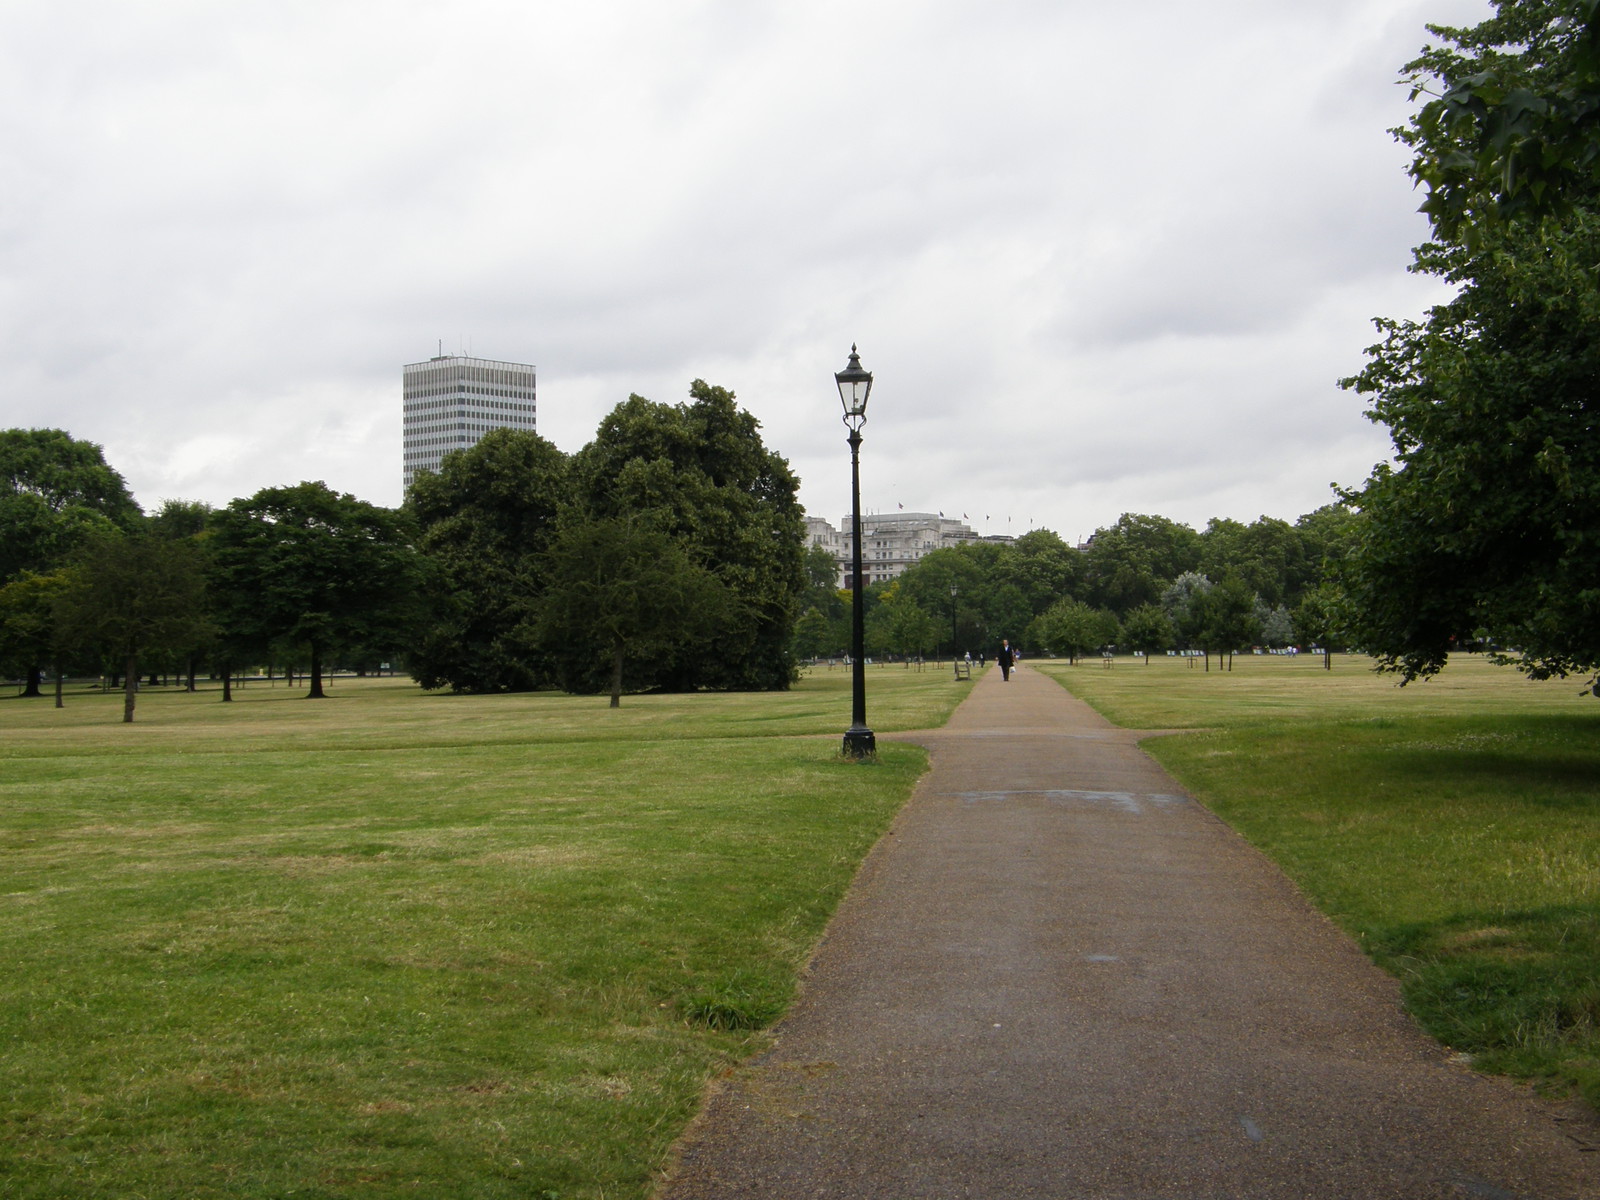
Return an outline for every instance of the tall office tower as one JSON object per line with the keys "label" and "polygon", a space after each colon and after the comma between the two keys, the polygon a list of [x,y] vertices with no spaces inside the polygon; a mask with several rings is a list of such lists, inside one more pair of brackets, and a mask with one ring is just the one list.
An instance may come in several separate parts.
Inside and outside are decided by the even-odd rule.
{"label": "tall office tower", "polygon": [[404,485],[408,490],[419,470],[437,471],[444,453],[474,445],[490,430],[505,428],[533,431],[536,425],[535,366],[454,355],[443,355],[403,367],[403,393]]}

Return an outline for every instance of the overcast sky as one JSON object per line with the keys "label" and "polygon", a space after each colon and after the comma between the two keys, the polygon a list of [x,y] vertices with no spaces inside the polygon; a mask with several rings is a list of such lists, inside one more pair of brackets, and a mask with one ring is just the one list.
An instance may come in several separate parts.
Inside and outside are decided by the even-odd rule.
{"label": "overcast sky", "polygon": [[1396,70],[1427,42],[1425,22],[1471,24],[1489,13],[1485,0],[1148,0],[1140,4],[1043,0],[453,0],[0,0],[0,282],[3,425],[59,427],[100,445],[148,509],[171,497],[222,504],[263,487],[314,479],[386,506],[401,502],[401,366],[444,350],[537,364],[540,432],[569,453],[630,393],[678,403],[695,377],[732,388],[799,475],[806,509],[837,523],[849,508],[849,454],[833,379],[855,342],[875,381],[863,444],[863,507],[967,513],[980,533],[1050,528],[1075,541],[1126,512],[1158,513],[1203,528],[1208,518],[1296,517],[1331,500],[1330,482],[1359,483],[1390,444],[1336,380],[1361,368],[1374,315],[1415,316],[1443,293],[1404,270],[1425,229],[1391,128],[1411,111]]}

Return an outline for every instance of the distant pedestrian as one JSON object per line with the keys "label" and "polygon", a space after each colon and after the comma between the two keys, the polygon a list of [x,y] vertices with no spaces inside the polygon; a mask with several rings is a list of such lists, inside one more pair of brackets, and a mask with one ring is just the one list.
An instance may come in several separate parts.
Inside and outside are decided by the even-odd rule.
{"label": "distant pedestrian", "polygon": [[1003,639],[1001,647],[997,655],[997,662],[1001,669],[1004,682],[1009,682],[1009,677],[1014,661],[1014,653],[1007,639]]}

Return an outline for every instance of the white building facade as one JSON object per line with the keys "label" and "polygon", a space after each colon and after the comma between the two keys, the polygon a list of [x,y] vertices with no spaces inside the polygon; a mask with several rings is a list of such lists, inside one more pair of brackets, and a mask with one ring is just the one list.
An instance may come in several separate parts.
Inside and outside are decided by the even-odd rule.
{"label": "white building facade", "polygon": [[488,431],[505,428],[534,431],[536,427],[536,379],[533,365],[455,355],[444,355],[403,367],[403,484],[408,490],[420,470],[438,471],[443,454],[475,445]]}
{"label": "white building facade", "polygon": [[[862,572],[866,586],[892,580],[933,550],[985,540],[964,522],[947,518],[940,514],[898,511],[894,513],[862,515]],[[852,517],[846,514],[838,529],[822,518],[806,517],[808,542],[812,545],[819,545],[833,553],[839,568],[839,588],[851,587],[849,576],[852,557]]]}

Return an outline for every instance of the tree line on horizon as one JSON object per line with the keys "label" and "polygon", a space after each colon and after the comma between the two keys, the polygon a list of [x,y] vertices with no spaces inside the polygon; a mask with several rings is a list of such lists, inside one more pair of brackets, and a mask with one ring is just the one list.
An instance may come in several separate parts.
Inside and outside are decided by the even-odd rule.
{"label": "tree line on horizon", "polygon": [[[1128,513],[1095,533],[1080,551],[1049,530],[1034,530],[1008,543],[973,542],[931,551],[893,580],[872,584],[865,591],[866,652],[873,656],[992,655],[1004,637],[1027,653],[1057,655],[1073,659],[1109,648],[1145,653],[1192,648],[1221,655],[1256,646],[1322,645],[1339,635],[1329,619],[1325,564],[1347,551],[1360,516],[1336,502],[1291,522],[1265,516],[1249,524],[1217,517],[1202,531],[1161,516]],[[814,546],[806,559],[812,582],[796,625],[796,652],[803,658],[835,657],[849,653],[851,592],[833,587],[838,570],[831,553]]]}
{"label": "tree line on horizon", "polygon": [[[1154,516],[1126,515],[1077,553],[1049,531],[939,551],[862,597],[871,647],[900,653],[946,645],[989,654],[1000,637],[1073,656],[1110,643],[1141,650],[1179,642],[1222,653],[1277,640],[1358,646],[1405,683],[1440,671],[1454,651],[1481,645],[1534,679],[1595,676],[1600,664],[1600,15],[1600,0],[1493,0],[1494,15],[1472,28],[1429,26],[1438,43],[1404,68],[1421,107],[1394,135],[1410,149],[1432,231],[1411,268],[1457,288],[1419,321],[1381,320],[1364,368],[1340,384],[1369,401],[1368,417],[1388,428],[1396,452],[1361,485],[1295,523],[1211,521],[1203,532]],[[146,517],[96,446],[55,430],[0,430],[0,665],[36,694],[45,668],[119,669],[131,683],[141,663],[202,662],[224,679],[248,663],[306,664],[316,695],[326,655],[352,666],[398,656],[423,686],[475,692],[555,687],[594,692],[627,688],[786,688],[798,658],[841,652],[851,595],[838,589],[831,555],[805,552],[795,478],[729,392],[695,380],[689,404],[661,405],[634,395],[604,419],[594,441],[569,457],[535,435],[500,430],[418,479],[400,510],[381,509],[313,482],[265,490],[217,510],[177,501]]]}
{"label": "tree line on horizon", "polygon": [[235,673],[269,664],[304,669],[316,698],[330,662],[361,670],[397,660],[425,687],[477,693],[559,687],[584,694],[609,690],[614,706],[625,689],[782,688],[796,676],[788,634],[804,580],[798,484],[784,460],[763,445],[754,416],[739,408],[732,392],[696,380],[687,404],[658,404],[633,395],[603,420],[594,440],[571,456],[531,432],[499,430],[417,479],[400,509],[385,509],[315,482],[266,489],[219,508],[175,500],[146,516],[96,446],[58,430],[0,430],[0,667],[36,696],[46,670],[122,676],[131,721],[140,670],[176,668],[192,685],[197,668],[221,678],[226,701]]}
{"label": "tree line on horizon", "polygon": [[[689,404],[663,405],[633,395],[604,419],[593,442],[569,456],[532,432],[499,430],[419,476],[400,509],[381,508],[314,482],[264,489],[219,508],[176,499],[145,515],[97,446],[58,430],[0,430],[0,535],[0,668],[38,696],[46,673],[102,675],[122,683],[131,720],[137,680],[158,670],[193,685],[197,670],[222,680],[225,701],[238,673],[263,669],[303,673],[315,698],[330,664],[363,672],[397,661],[425,688],[489,693],[554,688],[580,693],[633,690],[780,689],[794,680],[799,660],[847,651],[849,591],[837,588],[837,566],[824,550],[805,551],[797,481],[729,391],[695,381]],[[1069,656],[1128,639],[1147,649],[1198,641],[1221,653],[1265,638],[1286,642],[1320,579],[1320,564],[1352,518],[1335,505],[1296,522],[1213,520],[1203,533],[1161,517],[1128,514],[1079,551],[1044,529],[1005,545],[980,543],[934,552],[900,579],[867,591],[869,645],[875,653],[920,653],[942,648],[990,654],[1001,638]]]}

